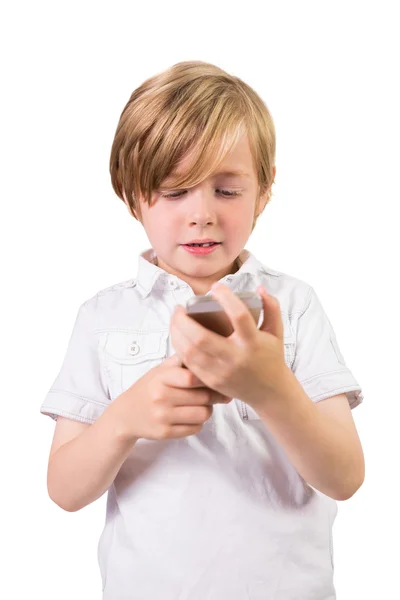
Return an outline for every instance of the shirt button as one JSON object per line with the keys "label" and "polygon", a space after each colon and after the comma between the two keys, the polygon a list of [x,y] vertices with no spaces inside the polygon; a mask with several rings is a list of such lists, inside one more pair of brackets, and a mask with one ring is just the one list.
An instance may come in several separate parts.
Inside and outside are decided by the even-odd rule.
{"label": "shirt button", "polygon": [[138,342],[133,342],[130,346],[128,350],[128,353],[133,356],[137,355],[140,351],[140,346],[136,343]]}

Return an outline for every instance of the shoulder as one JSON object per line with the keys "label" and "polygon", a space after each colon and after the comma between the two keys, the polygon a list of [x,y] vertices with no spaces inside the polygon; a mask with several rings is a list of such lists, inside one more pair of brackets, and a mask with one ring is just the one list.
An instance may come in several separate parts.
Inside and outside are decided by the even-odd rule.
{"label": "shoulder", "polygon": [[98,291],[90,300],[94,300],[95,298],[106,297],[111,297],[119,294],[127,290],[134,289],[137,283],[135,277],[130,279],[116,283],[110,286]]}
{"label": "shoulder", "polygon": [[127,280],[113,284],[96,292],[95,294],[84,301],[81,306],[86,314],[94,316],[111,311],[120,309],[124,305],[135,305],[135,302],[139,302],[140,297],[136,288],[137,284],[135,277]]}
{"label": "shoulder", "polygon": [[307,282],[295,276],[279,270],[273,269],[265,264],[261,263],[260,270],[260,279],[261,283],[269,293],[277,298],[281,307],[281,311],[290,315],[303,313],[307,306],[314,291],[311,285]]}

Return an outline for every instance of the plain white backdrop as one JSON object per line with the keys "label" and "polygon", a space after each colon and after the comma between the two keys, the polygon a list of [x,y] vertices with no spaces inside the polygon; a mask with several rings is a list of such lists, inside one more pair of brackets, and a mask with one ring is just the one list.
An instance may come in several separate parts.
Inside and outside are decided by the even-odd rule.
{"label": "plain white backdrop", "polygon": [[102,597],[96,545],[105,519],[105,496],[76,514],[64,512],[49,500],[46,488],[47,460],[55,423],[39,413],[40,405],[60,369],[79,305],[101,289],[136,276],[137,254],[149,245],[144,232],[112,190],[108,169],[109,154],[119,116],[132,91],[147,78],[182,60],[201,60],[213,63],[251,84],[270,108],[277,130],[277,172],[274,195],[246,246],[268,266],[305,280],[314,287],[332,323],[345,361],[363,388],[365,400],[353,413],[366,455],[366,480],[352,499],[340,503],[334,530],[335,584],[339,600],[399,598],[397,541],[400,533],[397,496],[400,400],[398,384],[399,365],[398,266],[400,97],[398,87],[399,27],[395,2],[254,1],[185,3],[91,2],[44,2],[15,2],[2,9],[0,38],[2,61],[1,128],[2,406],[0,425],[1,463],[1,495],[2,597],[9,599],[94,600]]}

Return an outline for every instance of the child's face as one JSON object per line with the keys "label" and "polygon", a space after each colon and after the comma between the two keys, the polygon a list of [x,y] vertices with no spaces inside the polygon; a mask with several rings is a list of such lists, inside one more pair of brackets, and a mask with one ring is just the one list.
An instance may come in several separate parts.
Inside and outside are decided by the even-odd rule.
{"label": "child's face", "polygon": [[[164,191],[162,187],[155,192],[151,208],[142,200],[140,205],[143,225],[152,247],[157,255],[159,267],[187,282],[192,288],[195,294],[205,294],[214,282],[235,271],[235,260],[244,247],[251,233],[258,190],[258,182],[247,137],[244,136],[219,167],[217,172],[243,171],[245,175],[214,174],[191,189]],[[192,241],[207,238],[220,242],[210,254],[193,254],[184,245]],[[259,206],[260,213],[268,197],[264,197]],[[180,168],[184,171],[186,164],[186,157],[181,163]],[[164,197],[171,193],[178,197]],[[162,184],[167,185],[168,179]]]}

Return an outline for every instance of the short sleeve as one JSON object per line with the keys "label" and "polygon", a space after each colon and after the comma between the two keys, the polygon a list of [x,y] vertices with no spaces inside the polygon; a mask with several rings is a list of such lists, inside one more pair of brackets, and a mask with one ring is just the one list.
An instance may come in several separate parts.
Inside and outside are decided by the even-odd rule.
{"label": "short sleeve", "polygon": [[61,368],[54,382],[43,401],[40,412],[56,419],[58,415],[82,422],[91,424],[99,417],[110,402],[107,387],[103,381],[93,324],[93,312],[85,302],[79,309]]}
{"label": "short sleeve", "polygon": [[316,402],[338,394],[345,393],[352,409],[359,405],[363,400],[363,395],[360,386],[347,366],[341,353],[331,324],[314,290],[310,287],[305,309],[298,319],[295,356],[292,367],[293,372],[312,401]]}

